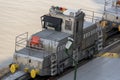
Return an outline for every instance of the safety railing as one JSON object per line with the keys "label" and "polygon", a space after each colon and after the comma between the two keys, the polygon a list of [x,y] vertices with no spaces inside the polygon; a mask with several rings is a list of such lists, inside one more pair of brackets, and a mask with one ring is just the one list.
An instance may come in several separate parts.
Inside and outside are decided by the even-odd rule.
{"label": "safety railing", "polygon": [[85,20],[90,22],[95,23],[97,21],[98,21],[102,20],[103,16],[103,12],[99,12],[91,10],[84,9],[80,9],[85,13]]}
{"label": "safety railing", "polygon": [[112,13],[116,14],[119,14],[120,12],[120,4],[118,7],[117,4],[117,0],[105,0],[104,7],[104,14],[106,12],[112,14],[110,13],[114,14]]}
{"label": "safety railing", "polygon": [[15,44],[15,52],[21,49],[27,45],[28,37],[28,32],[26,32],[21,34],[17,36],[16,35]]}
{"label": "safety railing", "polygon": [[38,54],[40,54],[37,56],[43,58],[43,57],[51,55],[49,54],[53,52],[50,52],[43,50],[45,49],[40,49],[34,48],[29,45],[28,32],[26,32],[21,34],[17,36],[16,35],[15,44],[15,50],[16,54],[17,52],[22,54],[26,54],[30,56],[31,55],[35,56],[33,55]]}

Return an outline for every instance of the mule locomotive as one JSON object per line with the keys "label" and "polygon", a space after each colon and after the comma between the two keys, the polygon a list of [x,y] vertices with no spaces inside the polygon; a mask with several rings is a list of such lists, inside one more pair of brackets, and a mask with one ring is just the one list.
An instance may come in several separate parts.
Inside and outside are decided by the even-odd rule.
{"label": "mule locomotive", "polygon": [[30,73],[31,77],[35,79],[36,75],[45,76],[54,76],[61,73],[67,68],[73,66],[74,66],[74,61],[71,60],[69,56],[66,55],[65,50],[66,44],[68,41],[72,41],[73,43],[71,47],[68,51],[69,55],[71,56],[78,62],[83,59],[86,58],[91,57],[95,54],[96,54],[103,49],[103,45],[104,41],[103,41],[105,37],[103,36],[105,33],[102,27],[105,26],[104,19],[96,22],[94,23],[87,21],[87,19],[85,19],[85,13],[81,10],[73,10],[60,7],[52,6],[49,11],[49,14],[44,15],[40,18],[43,29],[43,30],[34,34],[28,39],[28,33],[25,33],[20,35],[16,37],[16,46],[15,53],[13,58],[13,62],[10,66],[10,71],[13,73],[15,73],[17,69],[18,70],[24,71]]}

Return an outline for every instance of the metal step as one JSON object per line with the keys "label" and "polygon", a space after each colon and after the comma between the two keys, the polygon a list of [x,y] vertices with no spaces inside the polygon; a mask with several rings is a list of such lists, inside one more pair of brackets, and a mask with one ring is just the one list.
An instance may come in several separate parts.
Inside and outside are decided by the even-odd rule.
{"label": "metal step", "polygon": [[57,63],[53,64],[52,63],[51,68],[57,66]]}
{"label": "metal step", "polygon": [[97,40],[100,42],[101,42],[104,40],[102,39]]}
{"label": "metal step", "polygon": [[56,75],[57,73],[57,68],[55,69],[51,69],[51,75]]}
{"label": "metal step", "polygon": [[54,62],[58,60],[56,59],[50,61],[54,63]]}
{"label": "metal step", "polygon": [[102,35],[98,35],[98,38],[102,38],[104,36]]}

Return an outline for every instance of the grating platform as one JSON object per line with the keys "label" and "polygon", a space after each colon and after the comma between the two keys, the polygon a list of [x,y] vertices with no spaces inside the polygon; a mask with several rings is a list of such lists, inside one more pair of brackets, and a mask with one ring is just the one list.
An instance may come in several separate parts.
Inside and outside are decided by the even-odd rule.
{"label": "grating platform", "polygon": [[2,80],[15,80],[20,77],[26,74],[27,73],[21,72],[23,71],[19,71],[17,72],[13,74],[12,74],[4,79]]}
{"label": "grating platform", "polygon": [[[77,80],[120,80],[120,69],[119,71],[120,67],[120,58],[107,58],[99,57],[95,59],[86,64],[79,68],[78,69],[77,76]],[[73,70],[72,72],[71,72],[68,74],[57,80],[73,80],[74,74]]]}

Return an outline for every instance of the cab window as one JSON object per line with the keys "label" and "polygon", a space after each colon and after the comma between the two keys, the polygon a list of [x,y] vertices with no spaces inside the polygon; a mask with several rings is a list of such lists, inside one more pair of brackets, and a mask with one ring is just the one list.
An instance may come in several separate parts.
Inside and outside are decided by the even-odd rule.
{"label": "cab window", "polygon": [[67,30],[71,30],[72,28],[72,21],[70,20],[65,20],[65,29]]}

